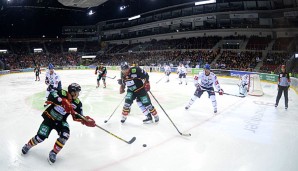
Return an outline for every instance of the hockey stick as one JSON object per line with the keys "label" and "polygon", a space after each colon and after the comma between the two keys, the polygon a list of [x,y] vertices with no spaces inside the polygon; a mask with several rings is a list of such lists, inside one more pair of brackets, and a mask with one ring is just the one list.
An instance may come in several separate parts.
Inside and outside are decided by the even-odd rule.
{"label": "hockey stick", "polygon": [[[133,137],[131,140],[127,141],[122,138],[118,136],[103,128],[96,124],[95,126],[98,128],[99,128],[109,134],[118,139],[127,143],[128,144],[132,144],[136,139],[136,137]],[[83,116],[79,114],[76,114],[76,116],[77,116],[86,121],[88,120]]]}
{"label": "hockey stick", "polygon": [[103,122],[106,123],[107,123],[114,114],[115,112],[121,104],[125,98],[125,95],[124,97],[115,109],[108,119]]}
{"label": "hockey stick", "polygon": [[160,82],[165,76],[164,76],[156,82],[156,84]]}
{"label": "hockey stick", "polygon": [[[223,92],[223,94],[232,96],[244,98],[246,96],[237,95]],[[201,89],[201,90],[209,92],[211,92],[220,93],[217,91],[209,90],[205,89]]]}
{"label": "hockey stick", "polygon": [[114,79],[116,78],[116,76],[112,77],[106,76],[107,78]]}
{"label": "hockey stick", "polygon": [[185,136],[191,136],[191,134],[185,134],[181,133],[177,127],[169,116],[165,111],[161,105],[152,93],[150,90],[149,92],[151,95],[155,100],[163,111],[168,118],[176,129],[180,135]]}

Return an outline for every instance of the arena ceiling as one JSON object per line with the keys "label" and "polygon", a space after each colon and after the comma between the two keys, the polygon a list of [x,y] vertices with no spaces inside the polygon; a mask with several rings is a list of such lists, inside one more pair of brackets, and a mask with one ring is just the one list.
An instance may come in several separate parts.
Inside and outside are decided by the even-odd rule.
{"label": "arena ceiling", "polygon": [[108,0],[58,0],[59,2],[65,6],[75,7],[84,8],[95,7],[100,5],[106,2]]}
{"label": "arena ceiling", "polygon": [[[158,9],[181,4],[195,2],[201,0],[0,0],[0,38],[17,37],[23,36],[30,37],[38,37],[44,35],[57,36],[61,35],[62,26],[91,25],[95,24],[98,22],[106,20],[129,17]],[[219,2],[237,1],[235,0],[216,0]],[[92,16],[88,15],[91,9],[95,13]],[[125,10],[120,10],[120,6],[126,6]]]}

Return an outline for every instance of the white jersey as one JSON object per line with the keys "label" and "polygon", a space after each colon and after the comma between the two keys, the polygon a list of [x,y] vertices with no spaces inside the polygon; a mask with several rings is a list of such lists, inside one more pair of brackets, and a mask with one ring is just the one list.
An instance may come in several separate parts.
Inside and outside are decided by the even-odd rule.
{"label": "white jersey", "polygon": [[164,71],[167,72],[171,72],[171,67],[167,65],[165,66],[164,67]]}
{"label": "white jersey", "polygon": [[205,76],[205,72],[202,72],[200,73],[196,76],[194,78],[194,83],[196,87],[198,83],[199,84],[204,88],[210,88],[214,86],[216,86],[214,87],[218,90],[222,89],[220,87],[219,81],[218,83],[217,77],[213,72],[209,72],[211,73],[207,76],[206,74]]}
{"label": "white jersey", "polygon": [[243,86],[248,85],[249,81],[249,76],[245,74],[245,76],[244,74],[241,78],[240,86],[241,85]]}
{"label": "white jersey", "polygon": [[186,68],[183,66],[180,67],[180,65],[177,69],[177,73],[180,74],[186,74],[187,72]]}
{"label": "white jersey", "polygon": [[49,70],[47,70],[46,75],[46,81],[48,81],[49,85],[52,85],[54,89],[55,88],[58,88],[58,85],[61,80],[59,75],[54,71],[53,74],[52,73],[51,75]]}

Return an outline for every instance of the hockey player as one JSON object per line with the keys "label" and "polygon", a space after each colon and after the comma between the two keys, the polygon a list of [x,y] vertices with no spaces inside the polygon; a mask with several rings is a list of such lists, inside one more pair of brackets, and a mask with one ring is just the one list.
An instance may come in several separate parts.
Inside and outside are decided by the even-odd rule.
{"label": "hockey player", "polygon": [[244,95],[242,96],[246,96],[246,95],[248,91],[249,76],[246,74],[245,74],[241,76],[241,78],[239,86],[239,94]]}
{"label": "hockey player", "polygon": [[107,71],[106,67],[103,66],[103,63],[100,63],[100,66],[97,66],[95,71],[95,75],[98,74],[97,80],[97,84],[96,88],[97,88],[99,87],[101,78],[102,78],[104,86],[105,89],[106,87],[106,79]]}
{"label": "hockey player", "polygon": [[171,81],[169,80],[169,76],[171,73],[171,67],[169,65],[165,65],[164,67],[165,75],[167,79],[166,83],[167,82]]}
{"label": "hockey player", "polygon": [[187,73],[186,69],[183,64],[180,63],[178,68],[177,69],[177,74],[179,74],[180,83],[178,84],[182,84],[182,77],[184,79],[185,83],[186,86],[187,84],[187,82],[186,77]]}
{"label": "hockey player", "polygon": [[[121,79],[117,81],[119,82],[117,83],[121,84],[120,89],[120,94],[124,93],[125,91],[125,86],[127,86],[127,93],[125,99],[125,103],[123,107],[121,123],[123,123],[126,121],[127,117],[130,112],[131,105],[136,98],[139,106],[143,111],[144,113],[146,108],[148,114],[146,115],[146,119],[143,120],[143,123],[151,123],[153,122],[152,115],[154,118],[155,122],[159,122],[159,117],[154,107],[151,103],[151,101],[147,92],[148,91],[150,90],[149,76],[147,72],[142,69],[138,67],[131,67],[126,63],[128,62],[125,62],[121,63]],[[141,106],[143,106],[143,110],[142,108]],[[139,99],[140,103],[138,101]]]}
{"label": "hockey player", "polygon": [[[48,87],[46,91],[46,99],[47,99],[50,93],[51,92],[55,90],[59,91],[60,89],[61,91],[62,87],[60,76],[54,71],[54,66],[50,63],[48,67],[48,71],[46,73],[45,84],[49,86]],[[45,103],[44,106],[45,107],[49,104]]]}
{"label": "hockey player", "polygon": [[51,105],[42,113],[43,120],[44,119],[39,128],[36,135],[29,140],[28,143],[23,146],[22,151],[23,155],[27,154],[30,149],[36,145],[44,141],[49,135],[54,128],[58,132],[59,137],[56,141],[52,150],[50,151],[48,160],[52,165],[56,160],[56,156],[61,150],[64,146],[70,135],[70,131],[69,126],[67,122],[67,117],[71,114],[74,121],[77,121],[89,127],[95,127],[96,125],[94,120],[88,116],[85,116],[85,120],[79,118],[77,115],[83,115],[82,104],[78,97],[81,90],[80,84],[73,83],[68,86],[68,91],[64,90],[52,91],[48,97],[47,103]]}
{"label": "hockey player", "polygon": [[204,72],[199,73],[198,75],[194,77],[194,84],[196,88],[196,90],[193,97],[190,99],[189,103],[185,108],[186,110],[190,108],[190,107],[198,97],[199,99],[206,90],[208,94],[210,99],[211,99],[214,110],[214,113],[217,113],[217,104],[215,96],[215,94],[213,86],[215,86],[218,91],[219,89],[219,95],[223,95],[223,91],[220,87],[220,85],[215,74],[214,73],[210,71],[210,65],[208,64],[206,64],[204,68]]}
{"label": "hockey player", "polygon": [[41,73],[41,71],[39,66],[37,65],[34,70],[36,78],[35,82],[36,81],[40,81],[39,73],[40,75]]}

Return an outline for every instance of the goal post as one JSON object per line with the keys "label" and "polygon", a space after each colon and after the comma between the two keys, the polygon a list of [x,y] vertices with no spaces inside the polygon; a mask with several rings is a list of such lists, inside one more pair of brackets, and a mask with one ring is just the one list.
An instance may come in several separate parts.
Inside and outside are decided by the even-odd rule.
{"label": "goal post", "polygon": [[248,90],[248,94],[252,96],[260,96],[264,95],[264,94],[261,83],[260,78],[258,74],[250,74],[249,77]]}

